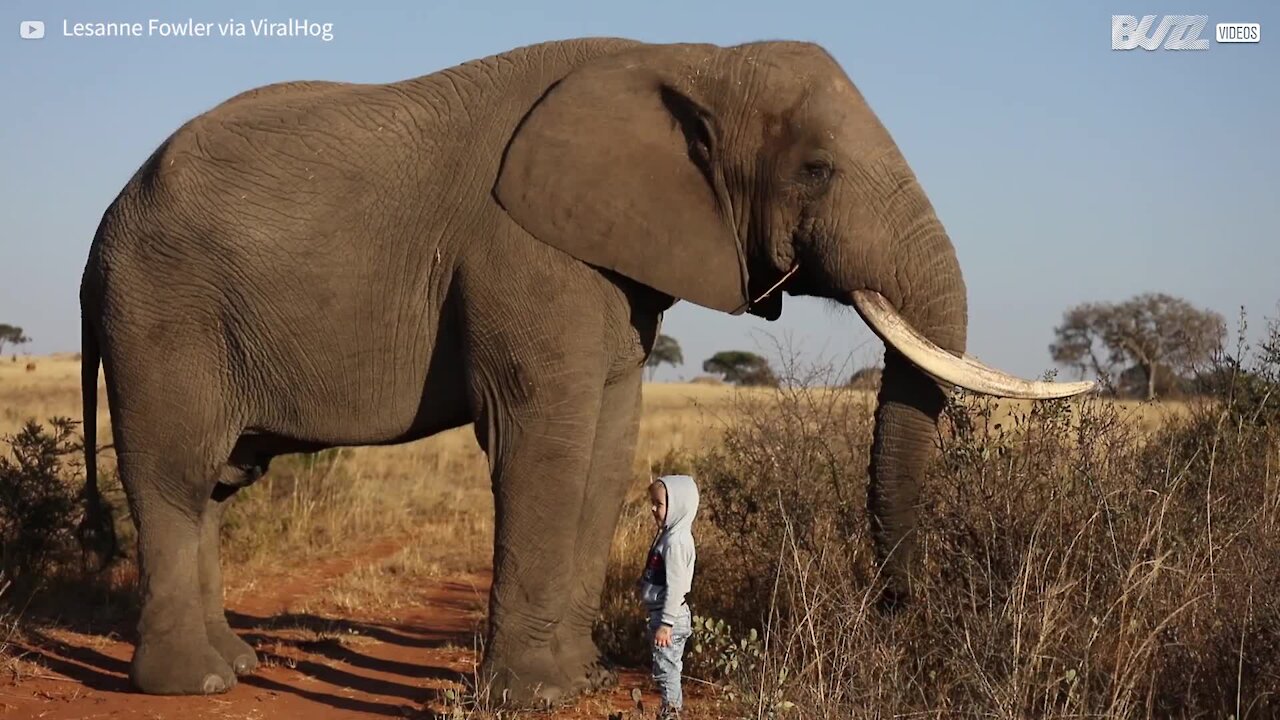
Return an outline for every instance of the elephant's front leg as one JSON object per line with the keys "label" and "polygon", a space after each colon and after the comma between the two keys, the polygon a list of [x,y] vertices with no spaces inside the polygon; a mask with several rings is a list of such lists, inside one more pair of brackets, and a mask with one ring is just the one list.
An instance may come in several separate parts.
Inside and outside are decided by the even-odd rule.
{"label": "elephant's front leg", "polygon": [[642,371],[638,368],[628,376],[605,388],[594,444],[590,470],[580,517],[574,562],[574,579],[567,611],[557,630],[555,638],[558,658],[576,691],[601,689],[616,683],[616,676],[606,665],[592,637],[593,626],[599,614],[612,542],[632,474],[640,418]]}
{"label": "elephant's front leg", "polygon": [[497,399],[486,403],[476,430],[490,457],[495,497],[494,579],[490,597],[490,623],[482,673],[492,702],[525,704],[539,700],[556,702],[570,695],[573,685],[553,651],[553,639],[574,591],[574,557],[582,500],[589,470],[602,383],[586,383],[565,378],[544,395],[545,402],[522,402],[513,407]]}

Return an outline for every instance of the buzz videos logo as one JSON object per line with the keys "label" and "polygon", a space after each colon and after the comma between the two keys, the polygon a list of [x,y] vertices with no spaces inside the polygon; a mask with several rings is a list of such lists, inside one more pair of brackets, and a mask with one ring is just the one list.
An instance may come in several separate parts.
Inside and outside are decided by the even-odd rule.
{"label": "buzz videos logo", "polygon": [[[1209,39],[1202,37],[1209,19],[1207,15],[1144,15],[1141,19],[1132,15],[1112,15],[1112,50],[1132,50],[1140,48],[1149,51],[1161,49],[1177,51],[1184,50],[1208,50],[1210,46]],[[1260,43],[1260,23],[1218,23],[1215,28],[1215,38],[1218,43]]]}

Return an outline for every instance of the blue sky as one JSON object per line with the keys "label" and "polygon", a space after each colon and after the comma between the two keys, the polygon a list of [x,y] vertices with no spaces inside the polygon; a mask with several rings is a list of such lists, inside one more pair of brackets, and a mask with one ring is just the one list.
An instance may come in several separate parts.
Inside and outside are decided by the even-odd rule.
{"label": "blue sky", "polygon": [[[1065,309],[1082,301],[1123,299],[1145,290],[1171,293],[1224,314],[1233,334],[1240,305],[1249,310],[1251,338],[1269,317],[1280,316],[1280,81],[1280,52],[1272,34],[1280,30],[1280,4],[1221,0],[941,3],[788,0],[765,3],[731,0],[612,4],[594,1],[497,3],[449,1],[387,3],[289,2],[43,2],[7,2],[0,11],[0,54],[6,107],[0,149],[0,321],[22,326],[35,341],[24,348],[35,353],[78,349],[78,279],[100,214],[146,156],[178,125],[236,92],[289,78],[379,82],[414,76],[524,44],[582,35],[623,36],[658,42],[691,41],[731,44],[764,38],[819,41],[840,61],[902,147],[957,247],[970,293],[970,352],[1006,369],[1033,377],[1053,366],[1046,348]],[[681,302],[667,315],[663,329],[683,344],[686,366],[660,372],[660,380],[700,374],[700,361],[721,349],[773,350],[773,337],[794,344],[806,362],[863,365],[878,360],[882,345],[850,311],[790,297],[779,322],[730,317]],[[1264,35],[1257,45],[1219,45],[1202,52],[1110,50],[1112,14],[1208,14],[1207,38],[1217,22],[1258,22]],[[62,38],[62,22],[185,20],[207,21],[302,18],[333,25],[333,38]],[[21,20],[44,20],[44,40],[19,39]]]}

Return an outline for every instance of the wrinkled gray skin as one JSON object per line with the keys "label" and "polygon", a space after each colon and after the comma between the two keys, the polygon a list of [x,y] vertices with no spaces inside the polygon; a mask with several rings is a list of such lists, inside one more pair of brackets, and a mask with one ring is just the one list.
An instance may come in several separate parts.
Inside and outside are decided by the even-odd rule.
{"label": "wrinkled gray skin", "polygon": [[[607,681],[590,635],[636,443],[642,370],[665,310],[678,298],[735,314],[799,263],[784,291],[848,303],[851,290],[875,289],[933,342],[957,355],[965,350],[966,294],[953,248],[899,149],[838,65],[817,45],[771,42],[727,48],[593,39],[532,46],[386,86],[313,82],[273,85],[237,96],[185,124],[154,152],[105,212],[82,277],[86,418],[93,418],[99,353],[105,370],[119,469],[139,531],[143,605],[130,679],[145,693],[222,692],[257,665],[253,650],[230,630],[224,616],[219,568],[218,526],[229,496],[262,475],[276,455],[333,447],[407,442],[472,422],[490,461],[496,505],[494,576],[483,675],[513,700],[560,699]],[[917,488],[944,396],[937,385],[889,349],[878,406],[868,497],[891,602],[907,597]],[[782,312],[779,291],[748,310],[772,320]]]}

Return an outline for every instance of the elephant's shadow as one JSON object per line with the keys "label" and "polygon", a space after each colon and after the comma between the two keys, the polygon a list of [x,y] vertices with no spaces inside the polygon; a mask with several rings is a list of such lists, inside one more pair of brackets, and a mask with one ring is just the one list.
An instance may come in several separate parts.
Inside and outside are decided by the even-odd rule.
{"label": "elephant's shadow", "polygon": [[[441,697],[440,691],[421,687],[418,683],[431,680],[470,686],[470,677],[458,671],[424,662],[421,654],[412,651],[448,647],[470,647],[476,635],[471,630],[447,632],[394,623],[377,623],[339,619],[307,613],[284,613],[263,617],[228,611],[228,621],[241,637],[257,648],[264,662],[282,662],[311,678],[333,687],[354,690],[376,696],[401,699],[415,704],[432,703]],[[329,696],[285,686],[257,675],[244,678],[244,683],[260,688],[301,694],[323,704],[343,706],[352,699],[338,696]],[[284,629],[319,636],[315,639],[287,641],[290,647],[315,659],[293,660],[262,650],[279,641],[275,629]],[[409,650],[404,660],[366,654],[342,641],[348,637],[362,637],[390,647]],[[383,703],[389,715],[401,716],[406,708]],[[342,666],[378,674],[372,677],[347,671]]]}
{"label": "elephant's shadow", "polygon": [[[290,673],[288,677],[262,670],[239,679],[244,686],[277,694],[292,694],[321,706],[390,717],[422,717],[423,706],[438,705],[443,698],[442,684],[456,684],[470,690],[471,677],[452,668],[431,664],[428,650],[448,647],[471,648],[477,635],[475,629],[442,630],[409,624],[346,620],[307,613],[285,613],[263,616],[228,611],[228,621],[237,634],[256,648],[265,667],[286,667],[301,675]],[[55,615],[35,614],[18,648],[23,659],[101,693],[132,693],[128,678],[130,656],[135,635],[120,616],[106,622],[80,614]],[[363,638],[384,650],[378,654],[368,653],[347,638]],[[292,682],[289,677],[305,677],[306,683]],[[352,691],[372,698],[351,697]]]}

